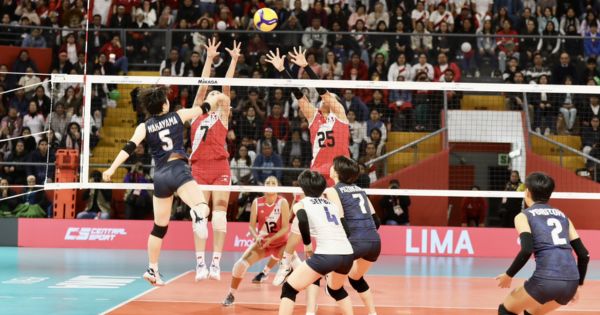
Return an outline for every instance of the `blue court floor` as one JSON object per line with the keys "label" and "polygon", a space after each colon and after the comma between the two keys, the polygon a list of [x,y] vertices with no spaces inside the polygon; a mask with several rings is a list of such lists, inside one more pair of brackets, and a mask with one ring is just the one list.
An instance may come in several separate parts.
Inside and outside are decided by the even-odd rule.
{"label": "blue court floor", "polygon": [[[16,248],[0,248],[0,314],[62,314],[66,315],[99,314],[139,295],[151,288],[141,277],[146,268],[147,260],[146,252],[141,250],[50,249]],[[378,275],[481,278],[492,278],[505,270],[510,263],[511,259],[423,257],[382,256],[369,274]],[[195,261],[192,251],[167,251],[162,253],[160,268],[166,281],[193,269]],[[233,264],[242,253],[226,253],[222,260],[222,271],[230,271]],[[600,261],[591,261],[587,279],[600,280]],[[531,275],[533,262],[529,263],[519,274],[520,278]],[[266,261],[251,268],[247,277],[261,269]]]}

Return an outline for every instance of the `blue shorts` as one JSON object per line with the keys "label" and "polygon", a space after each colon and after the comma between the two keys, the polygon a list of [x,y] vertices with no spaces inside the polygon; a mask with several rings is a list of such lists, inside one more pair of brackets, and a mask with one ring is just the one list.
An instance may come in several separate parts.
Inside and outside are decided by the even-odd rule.
{"label": "blue shorts", "polygon": [[308,266],[316,272],[323,276],[331,272],[335,272],[339,274],[346,275],[349,273],[352,267],[354,259],[353,254],[339,255],[313,254],[306,262]]}
{"label": "blue shorts", "polygon": [[567,305],[572,299],[576,293],[579,284],[579,280],[553,280],[536,277],[532,277],[524,283],[524,287],[527,293],[539,303],[544,304],[551,301],[555,301],[562,305]]}
{"label": "blue shorts", "polygon": [[359,259],[363,259],[370,262],[376,262],[381,252],[381,241],[350,241],[354,252],[354,260]]}
{"label": "blue shorts", "polygon": [[163,167],[155,171],[153,181],[154,179],[154,196],[158,198],[166,198],[170,197],[183,185],[190,181],[194,181],[190,168],[186,161],[182,159],[178,159],[170,161]]}

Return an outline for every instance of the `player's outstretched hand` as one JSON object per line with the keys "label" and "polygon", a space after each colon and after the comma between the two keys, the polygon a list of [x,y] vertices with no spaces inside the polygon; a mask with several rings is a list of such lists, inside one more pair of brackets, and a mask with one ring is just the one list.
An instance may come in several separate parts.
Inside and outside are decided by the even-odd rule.
{"label": "player's outstretched hand", "polygon": [[275,54],[273,51],[269,51],[269,52],[266,56],[266,61],[274,66],[274,68],[280,72],[284,70],[284,61],[286,57],[284,54],[284,56],[280,56],[279,48],[277,48]]}
{"label": "player's outstretched hand", "polygon": [[108,182],[112,181],[111,180],[112,175],[114,174],[114,170],[112,170],[110,168],[103,172],[102,177],[103,181]]}
{"label": "player's outstretched hand", "polygon": [[305,56],[306,50],[304,50],[301,46],[297,48],[295,47],[293,48],[293,52],[289,52],[290,58],[291,61],[295,64],[302,68],[308,66],[308,63]]}
{"label": "player's outstretched hand", "polygon": [[241,54],[241,42],[239,43],[235,40],[234,40],[232,49],[226,48],[225,49],[230,55],[232,59],[233,59],[237,60]]}
{"label": "player's outstretched hand", "polygon": [[510,288],[512,280],[512,277],[508,276],[506,273],[502,273],[494,279],[498,280],[498,286],[501,288]]}
{"label": "player's outstretched hand", "polygon": [[221,44],[221,42],[217,41],[216,38],[211,38],[213,39],[208,39],[208,45],[203,45],[207,52],[207,60],[211,62],[212,62],[212,58],[213,58],[219,54],[217,50]]}

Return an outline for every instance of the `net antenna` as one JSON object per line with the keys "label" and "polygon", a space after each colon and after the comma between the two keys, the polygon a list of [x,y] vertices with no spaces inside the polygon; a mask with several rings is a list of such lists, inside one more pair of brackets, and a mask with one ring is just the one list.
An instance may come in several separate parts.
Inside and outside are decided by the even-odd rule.
{"label": "net antenna", "polygon": [[[288,88],[292,86],[300,88],[310,88],[321,87],[337,89],[356,89],[454,91],[501,94],[506,92],[539,94],[544,93],[564,93],[565,87],[561,85],[502,84],[484,83],[452,83],[401,81],[400,82],[382,81],[319,80],[300,80],[240,78],[227,79],[221,78],[142,76],[106,76],[88,75],[85,81],[85,92],[90,93],[93,84],[156,85],[162,84],[169,85],[196,86],[200,84],[207,84],[217,86],[228,85],[234,87],[275,87]],[[152,184],[123,183],[89,183],[90,150],[89,146],[91,114],[85,114],[83,130],[85,143],[82,156],[80,178],[78,183],[52,183],[44,185],[46,189],[74,189],[87,188],[110,189],[143,189],[152,190]],[[367,189],[366,192],[371,195],[395,195],[404,194],[412,196],[447,197],[457,197],[522,198],[524,192],[456,190],[417,189]],[[282,186],[273,188],[261,186],[234,186],[203,185],[202,189],[214,191],[259,192],[271,191],[285,193],[302,193],[298,187],[288,187]],[[600,193],[559,191],[552,195],[552,199],[589,199],[600,200]],[[524,170],[524,155],[525,141],[518,141],[512,145],[510,152],[516,160],[521,160],[515,168]],[[583,86],[573,85],[568,87],[570,93],[587,95],[596,94],[600,95],[600,86]],[[52,82],[65,82],[84,83],[84,78],[80,75],[70,75],[52,74]],[[91,113],[91,97],[85,97],[84,112]],[[490,116],[490,122],[498,118],[494,112],[489,111],[486,115]],[[464,110],[452,115],[459,117]],[[446,137],[451,130],[443,130]],[[490,135],[475,135],[479,137],[490,137]],[[521,131],[527,132],[527,127]],[[452,116],[445,118],[452,119]]]}

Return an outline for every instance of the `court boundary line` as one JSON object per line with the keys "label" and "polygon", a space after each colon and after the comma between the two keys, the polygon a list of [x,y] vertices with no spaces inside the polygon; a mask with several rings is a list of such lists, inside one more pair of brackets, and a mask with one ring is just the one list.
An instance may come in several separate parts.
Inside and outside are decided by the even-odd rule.
{"label": "court boundary line", "polygon": [[[112,307],[107,310],[100,313],[98,314],[101,315],[105,315],[141,297],[159,288],[161,288],[157,286],[153,286],[153,287],[138,294]],[[192,272],[192,270],[188,270],[174,277],[166,282],[165,285],[166,285],[178,279],[183,277],[188,274]]]}
{"label": "court boundary line", "polygon": [[[377,304],[376,308],[382,307],[385,308],[412,308],[435,309],[448,309],[479,310],[497,310],[497,307],[473,307],[451,306],[431,306],[409,305],[405,305],[401,306],[397,305],[381,305]],[[200,304],[221,304],[216,302],[206,302],[186,300],[138,300],[135,302],[154,303],[177,303]],[[584,313],[591,312],[598,312],[598,309],[560,309],[553,312],[580,312]],[[274,306],[279,305],[278,303],[260,302],[255,302],[251,303],[238,303],[241,305],[255,305]],[[321,306],[333,307],[337,307],[336,304],[318,304]],[[353,307],[360,307],[363,305],[353,305]],[[295,304],[304,306],[306,304],[300,303]],[[234,306],[238,304],[237,302]]]}

